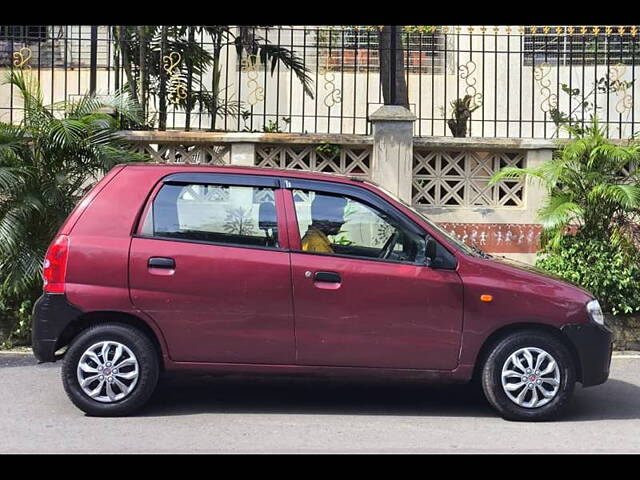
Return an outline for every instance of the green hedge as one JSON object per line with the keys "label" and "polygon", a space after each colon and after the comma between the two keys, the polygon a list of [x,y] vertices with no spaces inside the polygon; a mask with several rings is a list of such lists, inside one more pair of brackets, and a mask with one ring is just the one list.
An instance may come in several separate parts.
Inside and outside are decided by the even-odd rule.
{"label": "green hedge", "polygon": [[579,234],[575,236],[569,235],[562,237],[559,246],[553,250],[539,252],[539,256],[536,263],[538,267],[560,276],[579,285],[593,293],[599,300],[604,311],[616,315],[628,315],[640,311],[640,253],[631,248],[613,240],[603,240],[591,238]]}

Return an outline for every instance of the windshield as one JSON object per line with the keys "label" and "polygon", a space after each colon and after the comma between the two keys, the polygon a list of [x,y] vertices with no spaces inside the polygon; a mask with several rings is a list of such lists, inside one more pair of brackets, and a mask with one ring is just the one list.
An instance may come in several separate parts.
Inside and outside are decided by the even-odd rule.
{"label": "windshield", "polygon": [[453,246],[472,256],[484,256],[479,249],[475,249],[467,245],[461,241],[455,236],[433,222],[411,205],[379,185],[371,182],[367,182],[375,186],[400,203],[409,209],[427,223],[431,227],[436,230]]}

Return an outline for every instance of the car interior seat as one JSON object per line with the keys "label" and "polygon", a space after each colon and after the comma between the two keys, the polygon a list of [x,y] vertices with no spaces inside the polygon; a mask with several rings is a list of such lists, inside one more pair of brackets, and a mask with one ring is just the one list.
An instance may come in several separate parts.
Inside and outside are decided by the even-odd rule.
{"label": "car interior seat", "polygon": [[278,247],[277,222],[276,210],[273,203],[267,202],[262,202],[259,206],[259,214],[258,212],[259,220],[259,228],[265,232],[266,238],[266,246]]}

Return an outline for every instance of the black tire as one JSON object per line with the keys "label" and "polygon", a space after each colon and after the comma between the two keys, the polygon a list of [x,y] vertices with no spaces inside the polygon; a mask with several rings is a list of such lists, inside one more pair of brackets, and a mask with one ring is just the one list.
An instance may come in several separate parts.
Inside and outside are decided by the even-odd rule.
{"label": "black tire", "polygon": [[[128,325],[117,323],[104,323],[89,328],[78,335],[72,342],[65,355],[61,373],[64,388],[69,398],[79,409],[92,416],[127,416],[144,405],[152,395],[157,385],[159,374],[159,364],[158,353],[151,340],[141,331]],[[84,352],[93,345],[102,341],[113,341],[121,343],[131,350],[137,359],[139,372],[137,382],[131,392],[123,399],[110,403],[105,403],[95,400],[83,391],[78,380],[77,371],[80,360]]]}
{"label": "black tire", "polygon": [[[555,418],[561,414],[568,405],[573,393],[576,379],[575,367],[571,354],[562,342],[552,335],[537,331],[528,330],[511,334],[497,342],[490,351],[483,366],[481,373],[481,383],[486,398],[493,408],[497,410],[504,419],[516,421],[543,421]],[[560,374],[560,383],[558,392],[550,402],[537,408],[527,408],[519,405],[510,399],[505,392],[502,385],[502,368],[509,357],[520,349],[529,347],[538,348],[548,352],[556,361]],[[532,398],[529,393],[523,398]]]}

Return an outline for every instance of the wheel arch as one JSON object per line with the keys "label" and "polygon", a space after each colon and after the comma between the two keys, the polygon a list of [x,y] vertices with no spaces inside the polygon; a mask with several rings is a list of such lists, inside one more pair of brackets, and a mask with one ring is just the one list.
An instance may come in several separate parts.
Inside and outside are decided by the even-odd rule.
{"label": "wheel arch", "polygon": [[139,330],[147,336],[152,342],[157,352],[159,364],[161,369],[165,369],[164,354],[165,351],[161,342],[160,332],[157,332],[149,323],[138,316],[127,312],[113,311],[94,311],[81,314],[78,318],[68,324],[59,337],[56,347],[57,350],[69,345],[80,333],[93,326],[105,323],[118,323],[130,326]]}
{"label": "wheel arch", "polygon": [[489,335],[482,345],[476,357],[473,373],[473,380],[478,379],[485,361],[494,346],[503,339],[514,333],[522,331],[535,331],[549,334],[559,340],[569,351],[575,366],[576,376],[576,380],[582,382],[582,375],[580,358],[575,347],[566,335],[559,328],[546,324],[530,322],[521,322],[518,323],[506,325],[496,330]]}

